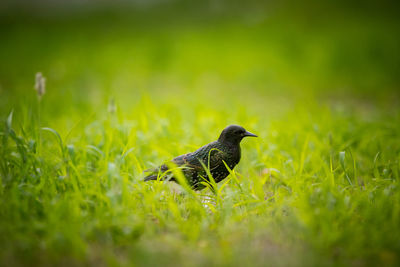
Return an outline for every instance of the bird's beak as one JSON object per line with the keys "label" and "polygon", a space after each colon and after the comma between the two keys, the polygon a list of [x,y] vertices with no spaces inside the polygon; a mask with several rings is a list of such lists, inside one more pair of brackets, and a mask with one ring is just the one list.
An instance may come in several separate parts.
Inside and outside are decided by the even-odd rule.
{"label": "bird's beak", "polygon": [[258,137],[258,136],[248,131],[246,131],[243,135],[243,137],[249,136],[250,137]]}

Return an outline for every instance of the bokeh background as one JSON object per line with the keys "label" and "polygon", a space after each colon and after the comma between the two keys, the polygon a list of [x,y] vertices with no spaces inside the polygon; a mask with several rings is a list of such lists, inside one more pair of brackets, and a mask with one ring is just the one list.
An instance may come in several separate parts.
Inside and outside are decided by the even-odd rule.
{"label": "bokeh background", "polygon": [[[45,0],[41,1],[1,0],[0,5],[0,118],[2,123],[0,151],[0,265],[77,266],[131,265],[200,266],[397,266],[400,261],[400,185],[400,19],[398,1],[243,1],[229,0],[193,1],[186,0],[78,1]],[[225,126],[232,123],[241,124],[261,138],[243,141],[243,159],[218,197],[207,191],[200,193],[177,193],[162,183],[145,184],[141,182],[142,171],[214,140]],[[39,99],[34,89],[36,72],[42,72],[46,80],[46,93]]]}
{"label": "bokeh background", "polygon": [[56,106],[47,105],[48,112],[62,116],[76,111],[76,105],[95,112],[112,97],[124,109],[131,107],[145,95],[161,101],[181,98],[189,105],[191,101],[206,101],[218,105],[227,101],[226,93],[234,96],[232,105],[257,106],[290,106],[313,96],[317,97],[318,101],[330,103],[359,101],[358,106],[398,107],[399,65],[399,22],[396,2],[386,1],[310,1],[299,3],[295,1],[181,1],[20,1],[1,1],[1,62],[0,71],[2,111],[6,111],[26,97],[33,85],[35,73],[41,70],[47,78],[48,92],[48,102],[58,101],[61,97],[64,103],[72,103],[60,109]]}

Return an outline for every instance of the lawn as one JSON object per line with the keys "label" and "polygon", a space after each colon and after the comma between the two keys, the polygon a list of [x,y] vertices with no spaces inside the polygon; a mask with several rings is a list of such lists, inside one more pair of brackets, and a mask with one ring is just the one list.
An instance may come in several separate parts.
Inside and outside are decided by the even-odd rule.
{"label": "lawn", "polygon": [[[82,6],[12,5],[0,8],[0,266],[396,266],[400,265],[400,83],[400,22],[391,2],[381,6],[368,1],[361,7],[352,3],[308,2],[304,6],[291,2],[266,4],[255,1],[246,4],[206,3],[183,1],[128,5],[94,5],[89,2]],[[214,193],[209,189],[197,191],[168,182],[143,182],[143,171],[215,140],[228,124],[239,124],[260,137],[242,141],[242,159],[230,176],[220,183]],[[45,78],[45,93],[40,97],[35,89],[35,76],[39,71]]]}

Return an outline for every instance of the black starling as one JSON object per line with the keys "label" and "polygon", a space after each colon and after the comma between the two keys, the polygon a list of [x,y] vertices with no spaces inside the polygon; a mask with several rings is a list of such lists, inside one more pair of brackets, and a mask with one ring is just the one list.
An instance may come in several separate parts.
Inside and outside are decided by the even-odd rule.
{"label": "black starling", "polygon": [[[200,148],[194,152],[182,155],[175,158],[170,162],[178,167],[182,167],[182,172],[191,187],[196,190],[202,189],[206,186],[201,182],[209,182],[208,176],[205,168],[209,168],[211,174],[217,184],[229,175],[229,172],[224,163],[232,170],[239,162],[241,157],[241,152],[240,143],[243,138],[247,136],[257,137],[258,136],[247,131],[243,127],[236,125],[230,125],[223,130],[218,140],[208,144]],[[152,173],[145,177],[143,181],[156,180],[160,176],[162,180],[178,181],[176,180],[172,173],[164,175],[169,169],[168,165],[171,166],[171,164],[164,164],[157,168],[152,170],[148,170]]]}

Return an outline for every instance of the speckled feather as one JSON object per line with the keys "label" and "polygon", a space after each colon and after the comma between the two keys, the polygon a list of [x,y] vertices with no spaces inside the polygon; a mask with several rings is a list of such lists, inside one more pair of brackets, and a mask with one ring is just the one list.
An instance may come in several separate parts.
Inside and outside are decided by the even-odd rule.
{"label": "speckled feather", "polygon": [[[222,132],[218,140],[208,144],[191,153],[185,154],[174,158],[171,162],[177,166],[182,167],[182,172],[191,187],[196,190],[206,187],[201,183],[205,180],[210,181],[204,168],[205,165],[209,169],[212,176],[217,183],[223,180],[229,175],[229,170],[225,167],[224,161],[231,170],[240,162],[241,154],[240,142],[244,136],[256,136],[248,132],[243,127],[232,125],[225,128]],[[149,171],[152,173],[144,178],[145,181],[156,180],[158,176],[166,172],[169,168],[166,163],[157,168]],[[165,175],[164,178],[173,181],[177,180],[171,175]]]}

